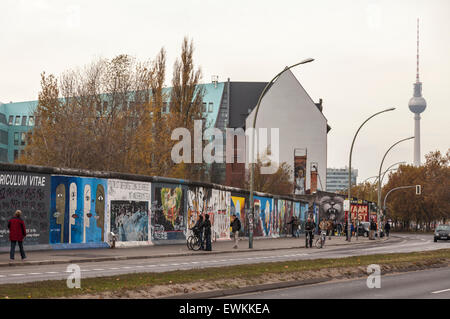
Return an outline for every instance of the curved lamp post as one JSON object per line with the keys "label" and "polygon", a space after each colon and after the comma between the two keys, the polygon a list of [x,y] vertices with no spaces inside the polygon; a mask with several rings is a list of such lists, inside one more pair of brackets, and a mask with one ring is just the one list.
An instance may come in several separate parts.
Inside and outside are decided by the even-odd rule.
{"label": "curved lamp post", "polygon": [[380,165],[378,179],[379,183],[378,184],[378,196],[377,215],[377,221],[378,225],[377,230],[378,239],[380,239],[380,233],[381,223],[380,218],[381,198],[381,182],[380,177],[381,179],[381,174],[382,166],[386,156],[393,147],[402,142],[412,139],[414,139],[414,136],[400,140],[392,145],[386,152],[384,155]]}
{"label": "curved lamp post", "polygon": [[253,248],[253,234],[254,212],[253,192],[254,174],[254,164],[255,157],[254,159],[255,129],[256,121],[261,101],[265,93],[270,86],[281,74],[290,69],[296,66],[314,61],[311,57],[300,62],[285,68],[285,69],[277,74],[264,88],[259,98],[257,103],[254,117],[252,126],[253,130],[252,129],[251,149],[251,153],[249,157],[250,159],[250,197],[249,197],[251,212],[250,210],[249,227],[249,249]]}
{"label": "curved lamp post", "polygon": [[362,126],[372,118],[382,113],[395,110],[395,108],[390,108],[376,113],[371,116],[364,121],[360,126],[357,131],[353,139],[351,146],[349,158],[349,168],[348,179],[349,183],[348,192],[349,208],[347,220],[347,226],[348,224],[347,231],[347,235],[349,243],[351,240],[351,236],[350,238],[351,232],[350,222],[351,208],[351,203],[350,205],[351,199],[351,165],[352,153],[355,140]]}

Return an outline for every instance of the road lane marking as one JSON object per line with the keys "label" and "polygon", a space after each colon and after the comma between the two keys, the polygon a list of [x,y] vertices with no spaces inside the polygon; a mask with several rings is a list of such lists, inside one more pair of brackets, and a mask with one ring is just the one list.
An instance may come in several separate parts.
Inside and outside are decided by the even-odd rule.
{"label": "road lane marking", "polygon": [[114,267],[112,268],[108,268],[111,270],[117,270],[121,268]]}
{"label": "road lane marking", "polygon": [[443,290],[433,292],[431,293],[436,294],[444,292],[450,291],[450,289],[447,289]]}
{"label": "road lane marking", "polygon": [[22,276],[25,274],[12,274],[9,276]]}
{"label": "road lane marking", "polygon": [[94,271],[103,271],[105,269],[91,269]]}
{"label": "road lane marking", "polygon": [[41,275],[44,273],[30,273],[27,275]]}
{"label": "road lane marking", "polygon": [[176,266],[181,265],[177,263],[173,263],[175,264],[169,264],[172,266]]}
{"label": "road lane marking", "polygon": [[46,272],[44,273],[51,274],[57,274],[59,272]]}

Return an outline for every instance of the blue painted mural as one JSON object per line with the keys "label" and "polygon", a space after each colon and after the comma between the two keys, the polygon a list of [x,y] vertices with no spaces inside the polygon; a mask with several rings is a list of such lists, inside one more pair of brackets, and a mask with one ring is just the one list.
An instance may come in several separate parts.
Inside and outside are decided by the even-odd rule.
{"label": "blue painted mural", "polygon": [[255,217],[258,216],[260,217],[255,221],[255,236],[269,236],[271,226],[273,222],[272,217],[273,219],[272,212],[272,198],[262,197],[256,196],[254,197],[255,205]]}
{"label": "blue painted mural", "polygon": [[49,238],[50,244],[67,243],[100,243],[104,241],[104,231],[106,204],[107,180],[103,179],[68,176],[51,176],[51,197],[50,220],[50,233]]}

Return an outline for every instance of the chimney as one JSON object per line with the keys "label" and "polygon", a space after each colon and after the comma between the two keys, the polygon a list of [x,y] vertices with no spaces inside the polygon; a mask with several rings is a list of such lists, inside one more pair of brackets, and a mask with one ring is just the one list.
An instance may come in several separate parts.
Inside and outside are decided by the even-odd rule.
{"label": "chimney", "polygon": [[315,103],[315,104],[322,113],[323,108],[322,103],[323,101],[321,97],[319,100],[319,103]]}
{"label": "chimney", "polygon": [[317,191],[317,185],[318,179],[317,181],[318,175],[318,170],[317,163],[311,163],[310,175],[311,179],[310,184],[310,190],[311,194]]}

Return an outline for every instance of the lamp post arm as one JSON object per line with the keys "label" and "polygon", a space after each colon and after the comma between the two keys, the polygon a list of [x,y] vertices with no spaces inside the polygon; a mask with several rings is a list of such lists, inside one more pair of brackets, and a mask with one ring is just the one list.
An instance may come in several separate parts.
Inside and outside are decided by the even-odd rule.
{"label": "lamp post arm", "polygon": [[396,190],[411,188],[415,188],[417,186],[415,185],[411,186],[403,186],[394,188],[389,191],[385,196],[383,206],[384,210],[386,208],[386,204],[387,198],[391,192],[395,191]]}
{"label": "lamp post arm", "polygon": [[[351,168],[352,152],[355,141],[358,134],[361,129],[365,123],[375,116],[388,111],[392,111],[396,109],[394,108],[390,108],[376,113],[371,116],[364,121],[360,126],[355,134],[351,145],[349,157],[349,163],[348,184],[348,199],[350,202],[351,198]],[[349,241],[351,240],[350,233],[350,208],[349,210],[347,221],[348,225],[348,231],[347,236]],[[351,204],[350,207],[351,209]]]}
{"label": "lamp post arm", "polygon": [[281,74],[290,69],[301,64],[303,64],[314,61],[311,57],[300,62],[285,68],[285,69],[280,72],[275,76],[273,78],[269,83],[267,83],[260,95],[256,106],[252,126],[251,149],[251,153],[249,154],[250,164],[250,187],[249,206],[251,211],[249,221],[249,249],[253,248],[253,227],[254,211],[253,194],[254,172],[254,164],[255,159],[254,159],[255,129],[257,116],[259,109],[261,101],[265,93],[270,86]]}
{"label": "lamp post arm", "polygon": [[[380,165],[379,171],[378,186],[378,200],[377,215],[377,219],[378,223],[380,223],[379,218],[380,218],[381,194],[381,179],[380,181],[381,176],[381,172],[384,161],[387,155],[391,149],[400,143],[414,138],[414,136],[412,137],[406,138],[399,141],[395,143],[388,149],[384,155]],[[380,240],[380,227],[378,227],[378,237]]]}

